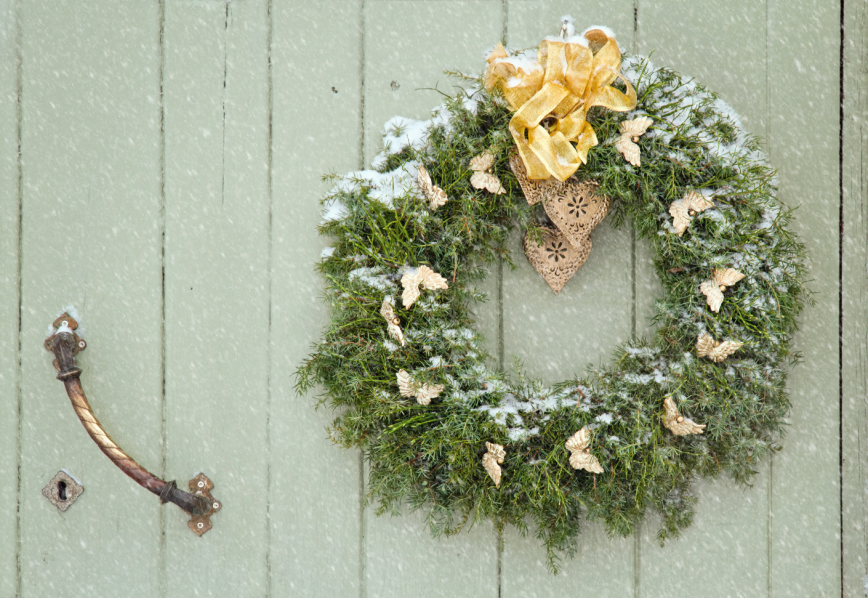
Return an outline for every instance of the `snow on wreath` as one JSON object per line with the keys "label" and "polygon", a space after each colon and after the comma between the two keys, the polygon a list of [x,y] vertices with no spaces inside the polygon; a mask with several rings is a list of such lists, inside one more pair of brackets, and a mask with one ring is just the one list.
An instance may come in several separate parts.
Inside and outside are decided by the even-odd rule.
{"label": "snow on wreath", "polygon": [[[690,524],[697,503],[691,487],[699,477],[727,474],[735,484],[749,484],[759,461],[775,450],[789,405],[785,385],[797,315],[806,299],[803,247],[788,229],[791,212],[775,198],[775,172],[730,107],[702,85],[640,56],[623,56],[612,31],[596,25],[577,35],[570,19],[564,19],[560,35],[543,39],[535,50],[516,51],[496,44],[478,75],[458,75],[467,87],[435,109],[427,122],[395,117],[386,124],[382,150],[370,169],[339,176],[325,200],[321,233],[333,240],[318,266],[324,277],[332,321],[297,374],[299,391],[321,388],[323,400],[337,410],[330,434],[342,446],[361,448],[370,465],[369,495],[380,503],[379,512],[396,511],[403,502],[429,511],[428,523],[433,534],[450,533],[478,520],[491,519],[498,529],[533,519],[553,570],[562,554],[574,554],[583,519],[599,520],[612,535],[630,535],[650,508],[661,514],[661,543]],[[523,230],[526,256],[556,292],[591,258],[591,230],[604,218],[632,228],[653,250],[655,271],[661,283],[652,338],[631,340],[619,349],[611,365],[550,386],[495,368],[469,311],[491,308],[479,288],[489,264],[515,262],[506,245],[511,230]],[[560,339],[551,350],[570,351],[569,339]],[[543,283],[527,292],[547,292]]]}

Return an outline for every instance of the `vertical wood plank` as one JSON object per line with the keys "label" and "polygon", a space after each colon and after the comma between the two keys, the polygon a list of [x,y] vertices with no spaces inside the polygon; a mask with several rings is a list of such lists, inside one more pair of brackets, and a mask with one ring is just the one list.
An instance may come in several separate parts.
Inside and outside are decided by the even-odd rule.
{"label": "vertical wood plank", "polygon": [[329,240],[316,233],[322,215],[318,202],[331,186],[320,179],[325,173],[353,171],[360,166],[361,47],[360,0],[323,4],[296,0],[289,2],[274,2],[272,18],[273,146],[273,233],[270,438],[272,447],[270,503],[271,541],[271,595],[318,598],[322,596],[356,596],[360,594],[360,452],[340,449],[329,441],[325,432],[334,415],[327,407],[315,411],[316,393],[300,396],[295,393],[293,374],[328,323],[328,309],[321,299],[325,280],[313,269]]}
{"label": "vertical wood plank", "polygon": [[[593,248],[588,260],[559,294],[555,295],[524,257],[519,235],[515,235],[510,249],[518,268],[503,270],[504,368],[512,370],[514,356],[519,358],[527,375],[552,383],[585,373],[587,364],[605,364],[616,346],[630,338],[632,306],[631,235],[628,227],[614,229],[608,219],[593,232]],[[533,533],[523,537],[513,529],[505,531],[502,574],[502,597],[572,595],[580,588],[592,588],[596,596],[631,596],[633,585],[633,539],[610,539],[600,523],[588,522],[581,534],[579,554],[562,562],[560,574],[555,578],[546,570],[544,550]],[[622,51],[630,51],[633,35],[633,0],[583,2],[580,7],[570,1],[510,0],[507,6],[507,34],[509,46],[516,48],[536,46],[544,36],[559,34],[561,16],[568,14],[574,17],[577,33],[597,23],[613,28]]]}
{"label": "vertical wood plank", "polygon": [[166,473],[183,485],[201,470],[211,478],[224,508],[212,518],[214,528],[200,539],[186,527],[187,515],[176,508],[167,512],[166,581],[172,595],[193,595],[204,590],[232,596],[262,596],[267,588],[267,430],[269,335],[268,49],[267,0],[190,2],[170,0],[165,3],[164,52],[166,251],[165,281],[166,323]]}
{"label": "vertical wood plank", "polygon": [[7,507],[0,510],[0,570],[5,572],[0,578],[0,598],[13,597],[17,590],[18,521],[19,401],[19,296],[20,286],[19,218],[18,101],[19,97],[18,62],[18,1],[4,0],[0,2],[0,188],[3,198],[0,204],[0,227],[5,233],[0,238],[0,344],[0,363],[6,364],[0,371],[0,496],[6,497]]}
{"label": "vertical wood plank", "polygon": [[[457,82],[444,74],[444,70],[480,71],[485,65],[485,49],[500,40],[502,31],[501,2],[494,0],[435,2],[413,1],[373,1],[365,3],[365,160],[367,164],[381,148],[381,132],[386,120],[396,115],[420,119],[428,118],[431,109],[441,103],[442,95],[428,89],[435,88],[451,95]],[[491,526],[486,523],[452,537],[432,538],[427,531],[424,514],[404,512],[401,517],[376,517],[372,507],[366,513],[366,591],[368,596],[451,596],[456,595],[497,596],[497,542]],[[494,301],[490,301],[480,310],[495,309]]]}
{"label": "vertical wood plank", "polygon": [[868,104],[865,97],[868,92],[868,2],[845,2],[844,95],[842,131],[843,154],[842,173],[843,210],[842,283],[842,341],[843,345],[842,382],[842,519],[843,597],[860,598],[865,594],[864,579],[868,573],[868,504],[864,498],[868,473],[868,406],[865,399],[868,394],[868,241],[868,224],[865,217],[868,204]]}
{"label": "vertical wood plank", "polygon": [[808,248],[810,286],[815,292],[816,306],[806,310],[800,319],[801,329],[794,341],[795,349],[801,351],[804,361],[793,370],[788,386],[793,405],[784,450],[774,457],[772,471],[770,544],[771,596],[825,596],[841,594],[839,439],[839,311],[838,307],[839,239],[839,96],[840,4],[769,0],[768,22],[769,29],[770,157],[780,174],[780,197],[787,205],[800,206],[793,229]]}
{"label": "vertical wood plank", "polygon": [[[23,232],[22,299],[21,596],[156,596],[159,590],[160,502],[122,473],[98,450],[77,420],[42,344],[48,325],[66,304],[77,306],[89,345],[77,360],[84,371],[81,380],[97,415],[119,444],[145,466],[157,472],[160,464],[161,416],[161,303],[159,10],[156,2],[109,4],[60,0],[52,3],[21,3]],[[41,495],[41,488],[63,467],[82,482],[86,491],[66,513],[61,513]]]}
{"label": "vertical wood plank", "polygon": [[[730,596],[759,596],[768,594],[768,462],[760,466],[761,474],[756,478],[752,489],[739,488],[730,478],[700,481],[695,485],[699,500],[694,524],[679,537],[660,548],[656,538],[659,521],[653,517],[645,522],[639,549],[640,570],[638,595],[644,598],[673,595]],[[660,2],[641,2],[638,12],[638,51],[646,55],[653,53],[652,60],[657,66],[667,66],[715,91],[736,110],[747,130],[756,135],[766,136],[768,104],[766,80],[766,3],[744,0],[722,4],[697,3],[686,0],[664,0]],[[649,318],[654,312],[654,302],[660,291],[659,281],[654,273],[650,245],[645,241],[637,240],[636,291],[637,327],[640,334],[652,329]],[[702,576],[692,573],[701,570]]]}

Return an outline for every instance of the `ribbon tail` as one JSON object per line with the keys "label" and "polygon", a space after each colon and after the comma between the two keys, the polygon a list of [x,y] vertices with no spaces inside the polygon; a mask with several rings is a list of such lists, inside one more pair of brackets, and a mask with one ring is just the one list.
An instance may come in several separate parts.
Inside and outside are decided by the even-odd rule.
{"label": "ribbon tail", "polygon": [[538,159],[525,138],[525,132],[528,130],[522,121],[514,116],[510,121],[509,128],[517,147],[520,156],[525,166],[527,173],[527,178],[534,180],[541,180],[549,178],[550,175],[544,163]]}
{"label": "ribbon tail", "polygon": [[587,163],[587,156],[590,149],[598,144],[598,139],[592,126],[586,121],[584,121],[582,130],[575,140],[576,144],[576,153],[583,163]]}
{"label": "ribbon tail", "polygon": [[587,156],[590,149],[599,143],[592,126],[587,122],[586,117],[587,108],[583,107],[581,109],[574,112],[567,117],[559,121],[556,131],[562,134],[568,140],[576,143],[576,153],[582,163],[587,163]]}
{"label": "ribbon tail", "polygon": [[547,171],[560,181],[564,181],[572,175],[582,164],[582,159],[564,135],[558,132],[551,136],[543,127],[535,127],[529,131],[529,144],[538,159],[543,162]]}
{"label": "ribbon tail", "polygon": [[[529,179],[537,180],[549,178],[551,170],[547,167],[553,161],[543,154],[551,147],[548,133],[545,128],[540,126],[540,122],[570,94],[565,87],[549,81],[528,101],[515,113],[510,122],[510,131],[514,139],[527,170],[527,175]],[[534,139],[538,140],[534,148]]]}
{"label": "ribbon tail", "polygon": [[619,112],[625,112],[634,109],[637,104],[637,95],[635,90],[631,83],[621,74],[616,74],[617,78],[621,79],[624,83],[626,87],[626,93],[620,91],[613,87],[609,86],[604,87],[598,90],[590,96],[587,103],[587,107],[598,106],[602,106],[608,109]]}

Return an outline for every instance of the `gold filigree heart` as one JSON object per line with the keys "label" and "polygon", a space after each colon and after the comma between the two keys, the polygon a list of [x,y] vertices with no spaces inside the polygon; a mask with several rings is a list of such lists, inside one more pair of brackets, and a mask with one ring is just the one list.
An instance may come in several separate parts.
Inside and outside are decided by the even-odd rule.
{"label": "gold filigree heart", "polygon": [[543,180],[534,180],[528,179],[526,169],[522,160],[517,154],[513,154],[509,160],[510,168],[513,172],[524,194],[528,204],[532,206],[553,196],[558,194],[563,193],[566,183],[561,182],[553,177]]}
{"label": "gold filigree heart", "polygon": [[549,197],[544,203],[546,214],[564,235],[570,243],[576,247],[583,245],[590,236],[592,230],[604,219],[608,212],[610,204],[609,198],[597,195],[596,191],[598,187],[597,183],[590,181],[579,182],[570,178],[565,184],[563,192]]}
{"label": "gold filigree heart", "polygon": [[555,229],[546,227],[542,232],[542,244],[537,244],[529,235],[525,234],[524,249],[528,260],[544,279],[551,288],[557,294],[587,259],[591,249],[591,240],[589,236],[578,246],[574,246],[566,240],[565,236]]}

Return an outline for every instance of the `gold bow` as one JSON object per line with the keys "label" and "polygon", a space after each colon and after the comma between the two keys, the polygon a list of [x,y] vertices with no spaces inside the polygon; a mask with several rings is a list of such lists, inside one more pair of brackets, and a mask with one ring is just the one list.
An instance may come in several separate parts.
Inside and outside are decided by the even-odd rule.
{"label": "gold bow", "polygon": [[[620,73],[621,53],[615,40],[600,29],[592,29],[584,34],[588,47],[579,43],[548,39],[541,42],[536,60],[523,56],[511,58],[500,43],[487,58],[489,65],[485,74],[485,85],[489,90],[497,84],[515,113],[510,122],[510,130],[526,168],[528,178],[538,180],[554,177],[565,182],[587,159],[588,150],[598,143],[594,130],[586,120],[588,110],[595,105],[621,112],[633,109],[637,102],[635,89]],[[626,85],[626,95],[610,85],[619,77]],[[543,121],[554,119],[547,128]]]}

